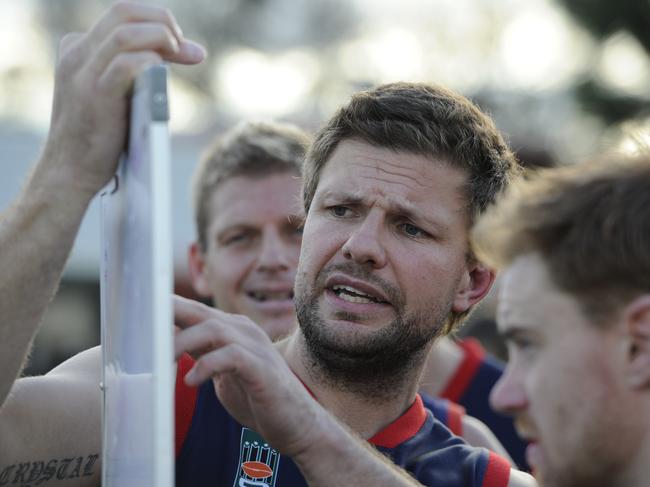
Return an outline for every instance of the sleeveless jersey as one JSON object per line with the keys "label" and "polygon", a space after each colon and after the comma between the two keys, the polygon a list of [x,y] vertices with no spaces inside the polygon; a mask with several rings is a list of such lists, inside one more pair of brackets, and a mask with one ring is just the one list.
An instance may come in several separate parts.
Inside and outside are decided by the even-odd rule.
{"label": "sleeveless jersey", "polygon": [[492,389],[501,376],[504,370],[504,365],[496,359],[488,355],[476,339],[471,338],[457,342],[465,354],[462,362],[439,396],[463,406],[468,414],[477,418],[487,425],[501,443],[517,465],[524,470],[529,470],[525,457],[526,443],[520,438],[516,432],[512,418],[494,411],[489,404],[489,396]]}
{"label": "sleeveless jersey", "polygon": [[463,436],[463,430],[462,419],[466,412],[462,406],[444,398],[430,396],[421,392],[420,394],[425,408],[429,410],[437,420],[441,422],[456,436]]}
{"label": "sleeveless jersey", "polygon": [[[176,487],[200,486],[239,487],[302,487],[307,485],[298,468],[290,457],[283,456],[255,432],[238,424],[218,401],[212,381],[207,381],[198,388],[187,388],[182,379],[192,365],[192,359],[185,355],[179,362],[176,386]],[[486,449],[470,447],[460,438],[452,434],[423,404],[419,395],[412,406],[400,417],[368,441],[375,447],[413,475],[423,484],[438,487],[507,487],[511,468],[507,461]]]}

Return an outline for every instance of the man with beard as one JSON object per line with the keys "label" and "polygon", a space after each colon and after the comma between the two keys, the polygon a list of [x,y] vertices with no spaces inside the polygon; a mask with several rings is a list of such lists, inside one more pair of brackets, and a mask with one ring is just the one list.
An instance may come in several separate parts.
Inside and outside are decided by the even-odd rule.
{"label": "man with beard", "polygon": [[[306,157],[303,195],[306,217],[295,291],[300,329],[277,346],[284,360],[272,353],[241,317],[232,317],[184,300],[176,300],[176,324],[186,329],[176,337],[177,354],[187,351],[200,355],[195,364],[181,358],[181,368],[191,369],[184,378],[188,386],[200,385],[188,437],[177,462],[177,485],[224,481],[240,474],[240,449],[231,447],[241,439],[243,453],[245,444],[291,445],[299,452],[322,442],[334,446],[297,392],[305,388],[318,403],[429,486],[449,482],[505,485],[508,481],[500,473],[491,478],[487,471],[502,469],[490,458],[469,477],[456,467],[460,457],[445,458],[442,438],[436,439],[435,426],[423,424],[421,404],[416,393],[419,377],[432,340],[450,331],[484,295],[492,284],[494,275],[471,256],[466,234],[473,217],[484,209],[512,173],[516,163],[490,121],[468,101],[444,89],[423,85],[393,84],[356,95],[318,134]],[[284,456],[279,463],[262,469],[281,485],[302,485],[301,468]],[[217,440],[203,432],[216,422],[224,434]],[[511,484],[527,483],[519,473],[509,478]],[[429,466],[420,469],[419,460],[426,450]],[[339,453],[342,471],[354,468]],[[226,460],[216,467],[214,457]]]}
{"label": "man with beard", "polygon": [[[190,274],[195,292],[204,298],[211,298],[216,307],[226,312],[245,315],[262,327],[273,341],[290,334],[298,324],[292,294],[302,235],[302,211],[300,207],[300,193],[304,153],[312,138],[293,124],[268,122],[244,122],[216,137],[205,152],[193,176],[193,198],[197,238],[188,250]],[[422,395],[425,406],[455,434],[461,436],[472,445],[485,447],[507,458],[508,454],[488,428],[476,418],[466,415],[461,407],[447,400]],[[195,390],[184,388],[180,375],[177,380],[176,451],[182,452],[194,410]],[[213,431],[214,438],[219,438],[219,431]]]}
{"label": "man with beard", "polygon": [[478,254],[493,265],[505,268],[498,308],[498,326],[507,342],[510,359],[505,373],[493,390],[491,400],[495,408],[514,415],[519,433],[530,441],[526,456],[540,482],[546,487],[639,487],[648,485],[650,442],[650,318],[650,156],[629,159],[614,155],[595,164],[570,166],[548,171],[516,185],[478,224],[473,235]]}
{"label": "man with beard", "polygon": [[[199,438],[187,448],[196,456],[177,459],[177,485],[358,485],[505,486],[531,485],[526,475],[512,471],[504,460],[453,437],[424,409],[416,388],[432,339],[451,330],[492,285],[494,275],[474,259],[468,245],[468,226],[506,182],[516,162],[491,121],[466,99],[444,89],[420,84],[392,84],[359,94],[326,125],[308,152],[303,195],[306,217],[296,288],[301,328],[275,348],[264,330],[249,319],[177,297],[174,322],[183,329],[174,337],[177,358],[191,351],[198,359],[184,378],[187,385],[200,385],[191,430],[201,432],[201,422],[220,422],[220,449],[200,450]],[[124,144],[129,89],[137,72],[162,59],[190,63],[201,61],[204,53],[185,39],[169,11],[153,6],[122,2],[114,4],[88,33],[67,39],[58,63],[52,127],[43,157],[2,235],[23,236],[38,216],[56,209],[56,229],[40,221],[38,239],[28,242],[34,256],[23,255],[5,308],[24,307],[31,312],[3,323],[4,335],[24,330],[33,335],[43,310],[30,308],[31,285],[47,299],[55,288],[74,233],[91,198],[111,177]],[[25,484],[57,479],[68,485],[97,485],[100,438],[99,352],[94,350],[80,354],[45,376],[18,380],[0,412],[0,480]],[[54,268],[39,276],[44,260]],[[220,411],[203,407],[216,400]],[[42,205],[42,194],[53,196]],[[59,256],[55,266],[48,257]]]}

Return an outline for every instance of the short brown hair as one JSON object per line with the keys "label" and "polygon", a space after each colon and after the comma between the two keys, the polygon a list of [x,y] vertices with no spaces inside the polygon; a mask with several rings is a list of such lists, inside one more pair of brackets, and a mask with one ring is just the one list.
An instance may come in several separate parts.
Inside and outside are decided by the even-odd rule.
{"label": "short brown hair", "polygon": [[[340,142],[349,139],[357,139],[374,146],[421,155],[428,158],[436,158],[467,173],[466,191],[468,219],[470,223],[480,214],[506,185],[512,175],[518,171],[517,161],[493,121],[468,99],[448,89],[428,84],[399,82],[383,85],[373,89],[355,94],[347,105],[337,111],[324,128],[317,133],[305,159],[303,190],[303,204],[307,214],[317,188],[321,171]],[[442,332],[448,333],[466,318],[470,310],[459,313],[451,313]]]}
{"label": "short brown hair", "polygon": [[192,188],[196,224],[199,244],[204,251],[207,245],[206,234],[211,218],[209,211],[211,198],[221,183],[235,176],[244,176],[258,178],[289,171],[301,177],[305,151],[311,139],[309,135],[295,125],[277,122],[245,122],[216,137],[204,153],[194,173]]}
{"label": "short brown hair", "polygon": [[307,154],[304,171],[303,202],[307,213],[316,190],[321,172],[337,146],[344,139],[358,139],[372,145],[416,154],[431,158],[441,158],[446,162],[467,172],[467,192],[470,221],[483,211],[505,185],[517,166],[516,159],[491,119],[468,99],[446,88],[422,83],[401,83],[389,84],[355,94],[347,105],[337,111],[324,128],[319,131]]}
{"label": "short brown hair", "polygon": [[616,155],[600,161],[540,171],[528,179],[514,183],[500,201],[478,221],[472,233],[474,250],[481,260],[492,266],[501,267],[509,264],[520,255],[537,252],[543,257],[555,285],[578,298],[586,315],[597,323],[604,323],[619,311],[621,305],[640,293],[650,291],[650,154],[632,158]]}

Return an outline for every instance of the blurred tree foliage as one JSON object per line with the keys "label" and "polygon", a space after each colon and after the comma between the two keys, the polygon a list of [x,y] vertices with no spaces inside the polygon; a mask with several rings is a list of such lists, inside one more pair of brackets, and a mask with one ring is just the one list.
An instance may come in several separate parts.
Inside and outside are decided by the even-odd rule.
{"label": "blurred tree foliage", "polygon": [[[587,29],[595,38],[603,42],[612,35],[620,31],[625,31],[634,37],[650,56],[650,1],[646,0],[557,0],[573,17],[577,22]],[[598,115],[608,124],[613,124],[627,119],[644,117],[650,115],[650,98],[635,96],[613,91],[604,86],[593,74],[576,86],[576,95],[586,109]]]}
{"label": "blurred tree foliage", "polygon": [[588,29],[596,38],[603,39],[616,32],[623,29],[634,35],[650,54],[650,3],[646,0],[559,0],[578,22]]}

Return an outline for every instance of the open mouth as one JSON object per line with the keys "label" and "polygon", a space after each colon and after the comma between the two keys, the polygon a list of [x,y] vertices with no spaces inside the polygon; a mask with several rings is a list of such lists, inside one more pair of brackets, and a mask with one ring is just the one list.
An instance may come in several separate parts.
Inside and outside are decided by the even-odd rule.
{"label": "open mouth", "polygon": [[376,303],[381,304],[388,304],[388,302],[377,297],[363,292],[353,287],[345,285],[334,285],[331,289],[339,298],[351,303],[362,304]]}
{"label": "open mouth", "polygon": [[293,300],[294,295],[293,290],[289,290],[285,291],[251,291],[247,292],[247,296],[252,299],[259,302],[282,301]]}

